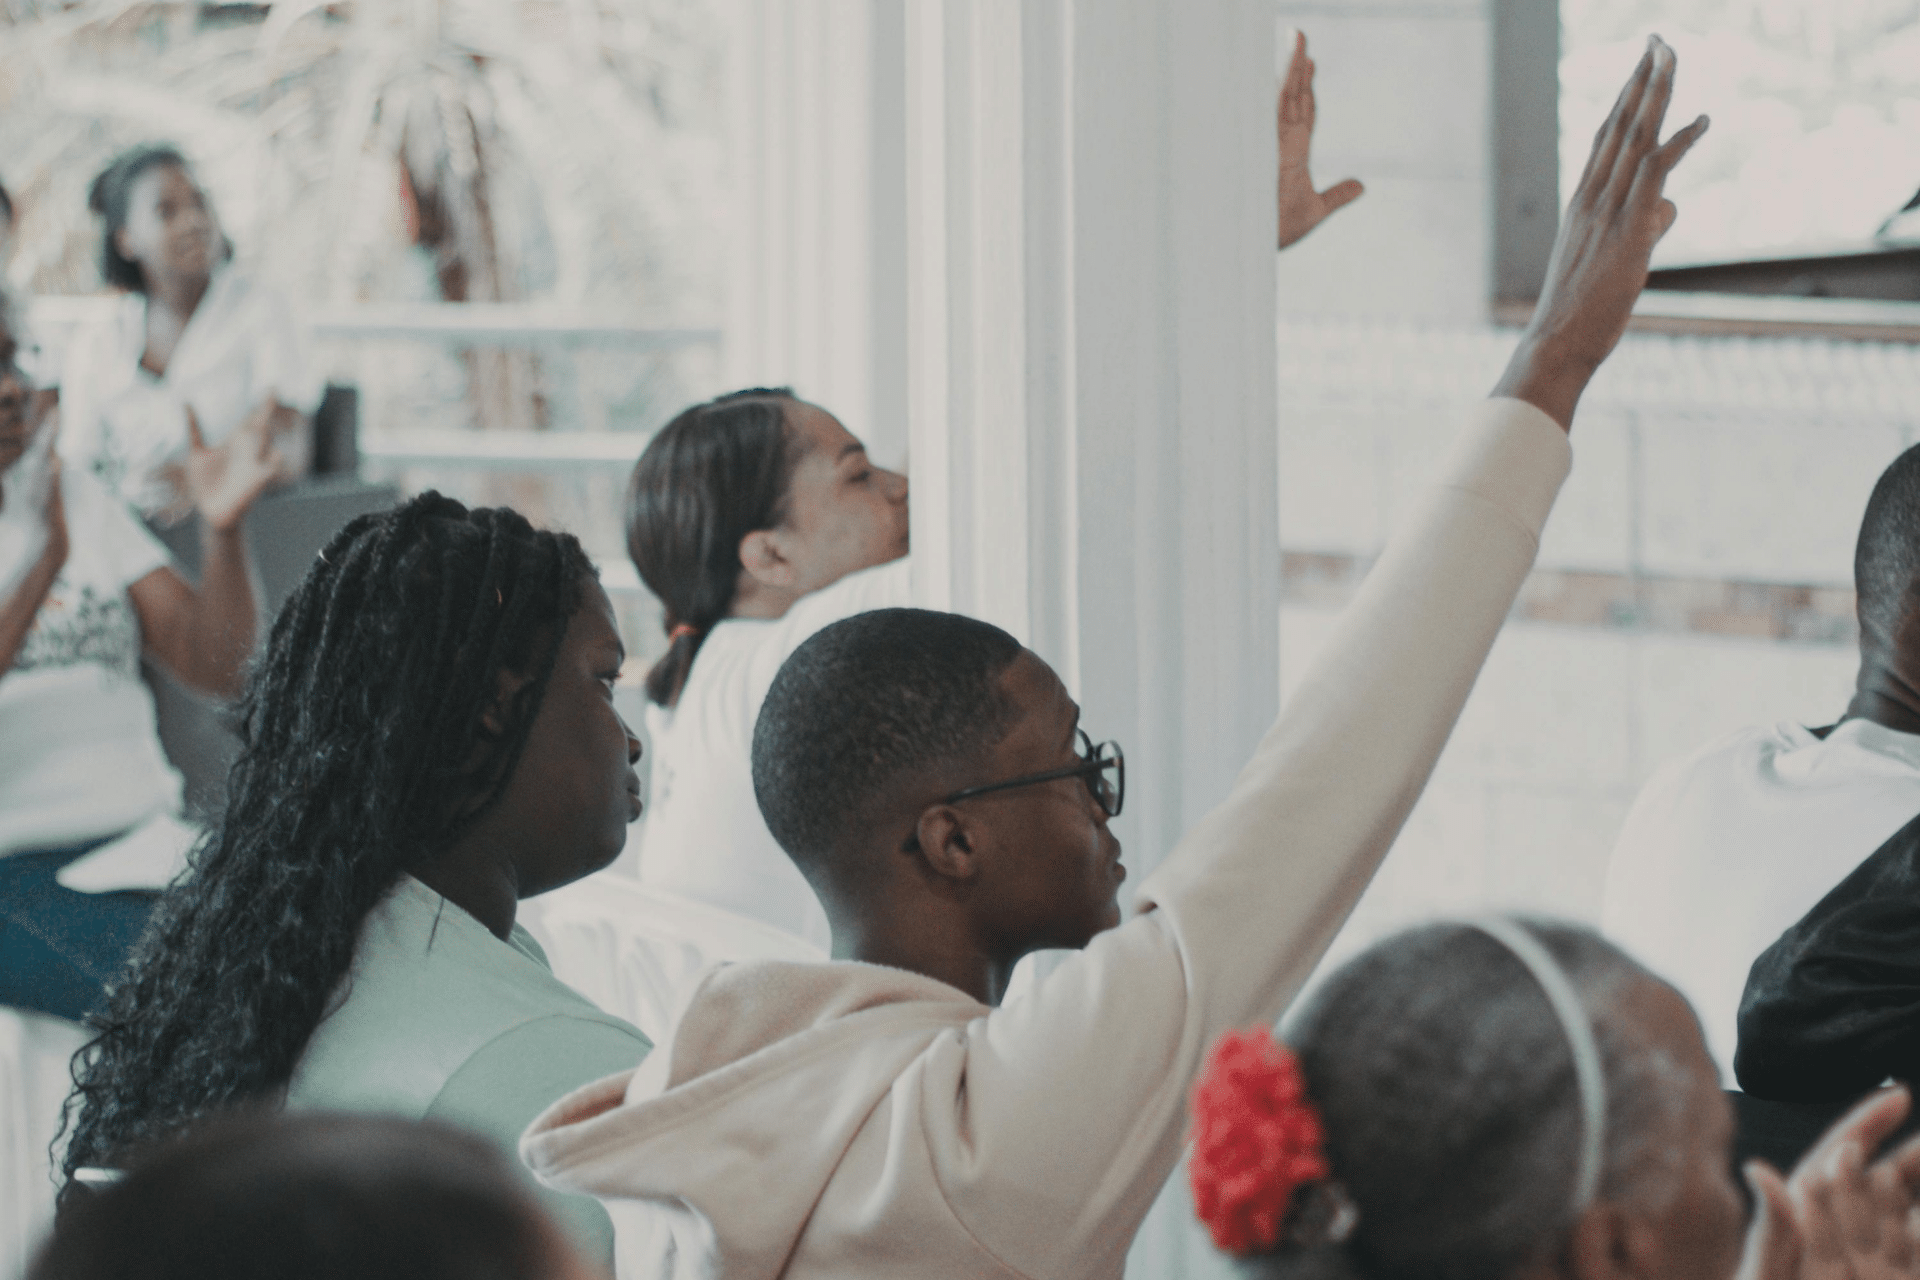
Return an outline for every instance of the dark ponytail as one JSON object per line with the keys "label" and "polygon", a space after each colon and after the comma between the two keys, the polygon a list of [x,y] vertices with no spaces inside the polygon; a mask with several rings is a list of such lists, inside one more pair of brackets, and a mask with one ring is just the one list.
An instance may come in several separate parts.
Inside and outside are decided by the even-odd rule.
{"label": "dark ponytail", "polygon": [[628,549],[640,577],[663,603],[670,648],[645,678],[648,696],[657,704],[670,707],[677,699],[705,636],[731,610],[741,568],[739,544],[748,533],[775,526],[780,520],[795,453],[787,423],[790,388],[756,388],[731,393],[684,410],[654,437],[636,465],[629,486],[627,508]]}

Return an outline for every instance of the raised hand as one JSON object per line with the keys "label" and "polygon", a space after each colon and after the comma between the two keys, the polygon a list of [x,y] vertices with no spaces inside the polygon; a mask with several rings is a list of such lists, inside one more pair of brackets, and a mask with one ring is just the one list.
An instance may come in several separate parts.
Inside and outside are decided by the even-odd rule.
{"label": "raised hand", "polygon": [[1349,178],[1322,192],[1315,192],[1310,174],[1311,139],[1317,113],[1313,88],[1314,64],[1307,56],[1305,33],[1296,32],[1295,43],[1278,103],[1277,126],[1279,157],[1278,196],[1278,247],[1284,249],[1298,241],[1338,209],[1358,198],[1364,191],[1362,184]]}
{"label": "raised hand", "polygon": [[1583,175],[1559,227],[1540,299],[1510,366],[1493,394],[1526,399],[1569,428],[1580,393],[1623,334],[1633,303],[1645,285],[1651,251],[1676,218],[1676,206],[1662,194],[1667,175],[1706,130],[1709,122],[1703,114],[1661,145],[1659,134],[1671,96],[1676,62],[1672,49],[1655,36],[1599,131]]}
{"label": "raised hand", "polygon": [[224,443],[217,447],[208,447],[191,406],[186,409],[190,447],[179,477],[185,495],[210,529],[220,533],[234,530],[258,497],[284,474],[287,464],[274,442],[274,411],[276,402],[269,398],[256,409]]}

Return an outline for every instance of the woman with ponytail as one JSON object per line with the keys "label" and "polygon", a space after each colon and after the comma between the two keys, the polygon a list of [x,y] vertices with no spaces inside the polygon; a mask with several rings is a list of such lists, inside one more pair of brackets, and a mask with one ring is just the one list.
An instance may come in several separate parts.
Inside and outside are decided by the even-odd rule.
{"label": "woman with ponytail", "polygon": [[649,730],[653,747],[652,802],[640,864],[641,879],[650,885],[768,924],[826,951],[830,941],[825,914],[812,890],[767,830],[754,797],[749,752],[761,701],[784,659],[817,630],[854,613],[909,603],[907,482],[904,476],[872,465],[862,444],[826,410],[797,399],[784,388],[734,392],[683,411],[651,441],[632,474],[627,511],[628,548],[641,577],[663,604],[670,648],[647,676]]}
{"label": "woman with ponytail", "polygon": [[[644,1036],[560,983],[516,917],[516,902],[571,882],[614,860],[639,809],[638,745],[611,703],[624,655],[607,598],[578,542],[502,509],[472,510],[432,492],[391,511],[354,520],[327,545],[278,617],[241,705],[242,752],[232,771],[226,814],[165,896],[76,1065],[75,1117],[64,1170],[117,1165],[217,1112],[243,1105],[385,1113],[447,1122],[480,1133],[513,1157],[521,1130],[545,1107],[577,1086],[636,1065],[651,1047]],[[542,1191],[544,1201],[594,1260],[611,1259],[612,1226],[596,1200]]]}
{"label": "woman with ponytail", "polygon": [[1920,1243],[1910,1222],[1920,1181],[1920,1140],[1869,1163],[1910,1107],[1903,1087],[1874,1094],[1834,1126],[1785,1180],[1759,1160],[1744,1169],[1757,1211],[1743,1241],[1743,1205],[1732,1172],[1733,1117],[1694,1014],[1680,994],[1587,929],[1493,917],[1475,923],[1421,926],[1379,943],[1329,977],[1290,1029],[1291,1050],[1262,1028],[1222,1036],[1194,1090],[1190,1177],[1196,1210],[1219,1249],[1242,1260],[1245,1274],[1277,1280],[1828,1280],[1895,1280],[1920,1274]]}

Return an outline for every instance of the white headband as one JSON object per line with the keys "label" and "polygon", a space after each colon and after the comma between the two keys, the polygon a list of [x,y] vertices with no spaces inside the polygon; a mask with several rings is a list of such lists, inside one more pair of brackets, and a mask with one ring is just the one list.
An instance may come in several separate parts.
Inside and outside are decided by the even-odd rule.
{"label": "white headband", "polygon": [[1507,917],[1489,916],[1466,922],[1506,947],[1525,966],[1546,997],[1561,1025],[1570,1049],[1581,1098],[1583,1117],[1583,1139],[1572,1201],[1575,1215],[1585,1210],[1596,1193],[1601,1172],[1606,1124],[1606,1089],[1599,1051],[1587,1012],[1566,972],[1534,934]]}

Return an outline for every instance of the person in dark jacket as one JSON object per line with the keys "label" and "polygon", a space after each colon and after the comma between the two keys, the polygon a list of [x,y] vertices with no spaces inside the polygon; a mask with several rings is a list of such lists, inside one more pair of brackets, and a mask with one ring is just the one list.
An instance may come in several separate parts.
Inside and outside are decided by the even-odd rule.
{"label": "person in dark jacket", "polygon": [[1735,1072],[1743,1091],[1775,1101],[1840,1103],[1861,1095],[1890,1077],[1912,1080],[1920,1068],[1920,816],[1906,823],[1758,957],[1751,969],[1739,1008]]}

